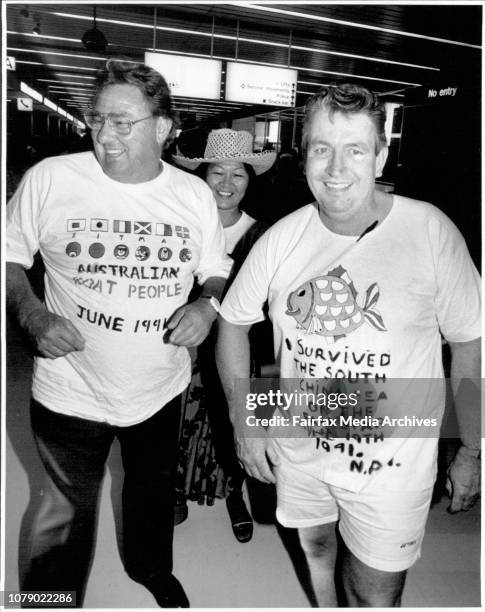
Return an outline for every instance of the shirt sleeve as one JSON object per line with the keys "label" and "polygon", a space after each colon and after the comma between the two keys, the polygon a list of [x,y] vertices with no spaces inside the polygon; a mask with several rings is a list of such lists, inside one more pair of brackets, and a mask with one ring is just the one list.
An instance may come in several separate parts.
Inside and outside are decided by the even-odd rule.
{"label": "shirt sleeve", "polygon": [[205,213],[201,219],[201,223],[203,228],[202,236],[201,253],[199,265],[195,273],[197,280],[200,285],[204,284],[208,278],[217,277],[228,278],[231,270],[233,260],[226,254],[224,232],[219,217],[216,204],[210,189],[202,182],[200,187],[204,190],[201,195],[204,204],[201,208]]}
{"label": "shirt sleeve", "polygon": [[239,325],[251,325],[265,319],[263,306],[268,298],[270,278],[269,264],[274,261],[269,252],[269,236],[270,232],[266,232],[255,244],[248,255],[231,285],[223,301],[220,314],[228,322]]}
{"label": "shirt sleeve", "polygon": [[481,283],[479,274],[474,265],[463,237],[454,224],[447,218],[434,229],[436,233],[434,243],[438,245],[438,250],[435,256],[436,265],[437,287],[435,298],[436,309],[440,331],[448,342],[468,342],[481,336]]}
{"label": "shirt sleeve", "polygon": [[40,211],[45,189],[38,166],[35,166],[24,175],[16,191],[7,205],[6,212],[6,261],[19,264],[26,268],[31,268],[35,253],[39,250]]}

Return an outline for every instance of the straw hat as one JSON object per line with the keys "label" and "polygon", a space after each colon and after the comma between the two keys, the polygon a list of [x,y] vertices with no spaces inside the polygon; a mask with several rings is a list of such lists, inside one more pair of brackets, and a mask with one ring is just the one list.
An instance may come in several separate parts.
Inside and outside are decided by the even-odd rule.
{"label": "straw hat", "polygon": [[188,158],[181,155],[174,155],[173,160],[182,166],[192,170],[196,169],[201,163],[216,163],[231,160],[239,161],[253,166],[254,170],[257,175],[264,173],[272,166],[276,158],[276,153],[271,151],[260,153],[253,153],[253,138],[252,134],[246,131],[237,131],[230,129],[225,128],[221,129],[212,130],[209,134],[203,158]]}

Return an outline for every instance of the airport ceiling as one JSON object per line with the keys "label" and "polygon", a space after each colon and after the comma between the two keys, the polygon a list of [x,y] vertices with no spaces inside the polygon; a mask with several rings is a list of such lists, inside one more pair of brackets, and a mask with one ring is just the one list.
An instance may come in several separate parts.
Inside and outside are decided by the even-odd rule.
{"label": "airport ceiling", "polygon": [[[354,80],[360,81],[389,100],[402,101],[405,89],[422,85],[446,84],[447,80],[481,79],[482,8],[480,4],[398,4],[303,2],[254,2],[196,2],[120,3],[115,4],[68,2],[51,4],[40,2],[30,3],[6,2],[7,55],[16,57],[16,72],[10,74],[8,97],[19,97],[16,79],[23,81],[80,119],[89,101],[96,71],[107,57],[123,55],[142,61],[145,51],[160,51],[298,69],[296,107],[300,109],[308,96],[324,84]],[[276,107],[177,97],[175,101],[183,125],[219,121],[229,115],[234,118],[282,110]],[[81,41],[84,32],[93,27],[94,6],[96,10],[96,25],[110,43],[104,53],[86,51]],[[293,116],[294,109],[286,109],[283,115]]]}

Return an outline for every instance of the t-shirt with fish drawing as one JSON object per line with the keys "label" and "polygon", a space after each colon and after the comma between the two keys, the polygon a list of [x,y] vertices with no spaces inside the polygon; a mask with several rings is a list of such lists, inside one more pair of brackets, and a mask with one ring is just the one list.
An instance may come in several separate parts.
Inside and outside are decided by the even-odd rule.
{"label": "t-shirt with fish drawing", "polygon": [[[480,337],[480,280],[461,235],[449,218],[433,205],[394,195],[390,214],[373,230],[360,239],[331,232],[320,221],[316,204],[308,205],[277,222],[255,245],[224,299],[220,315],[233,324],[252,324],[263,319],[261,307],[267,297],[273,326],[275,355],[280,365],[280,388],[308,395],[311,400],[274,412],[289,422],[269,430],[280,458],[328,483],[356,491],[372,483],[389,490],[419,490],[432,486],[436,473],[437,440],[445,402],[442,357],[442,337],[451,342],[466,342]],[[340,405],[328,400],[338,392],[343,393]]]}

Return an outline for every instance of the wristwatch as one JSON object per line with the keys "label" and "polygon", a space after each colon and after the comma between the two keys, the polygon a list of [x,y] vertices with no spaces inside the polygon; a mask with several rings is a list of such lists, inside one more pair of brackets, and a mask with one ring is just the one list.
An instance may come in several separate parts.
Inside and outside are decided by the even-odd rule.
{"label": "wristwatch", "polygon": [[210,300],[209,301],[209,302],[216,312],[217,313],[221,312],[220,311],[221,305],[219,301],[216,297],[209,295],[202,295],[201,298]]}

